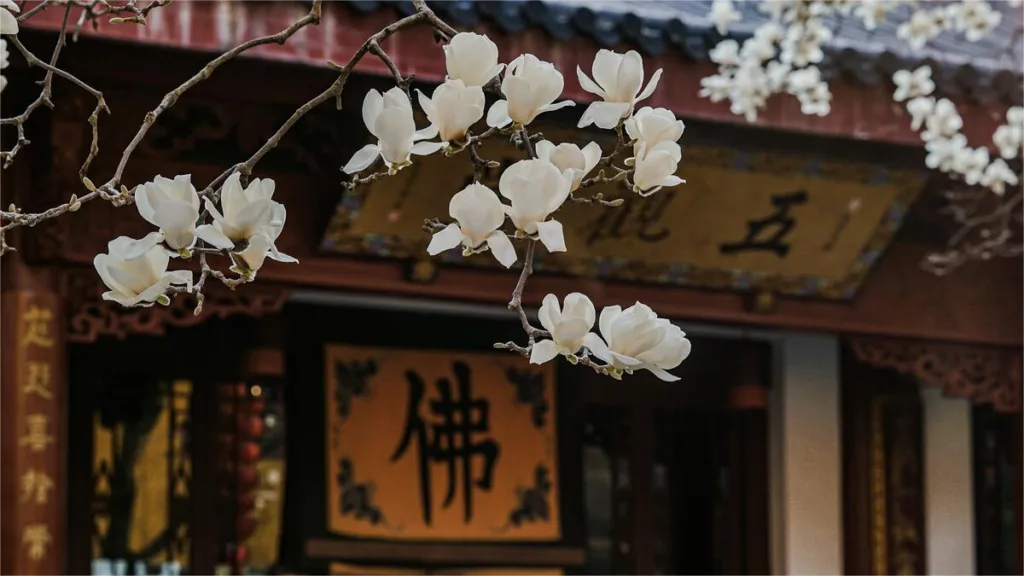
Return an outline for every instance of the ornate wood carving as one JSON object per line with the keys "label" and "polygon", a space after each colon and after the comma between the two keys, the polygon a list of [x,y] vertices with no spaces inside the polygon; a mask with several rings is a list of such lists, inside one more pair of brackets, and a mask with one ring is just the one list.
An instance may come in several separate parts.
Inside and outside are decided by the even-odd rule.
{"label": "ornate wood carving", "polygon": [[914,377],[921,386],[941,388],[947,397],[964,398],[980,404],[990,404],[999,412],[1015,412],[1021,410],[1022,390],[1022,358],[1019,350],[974,347],[878,338],[847,338],[857,361],[876,367],[893,369],[903,374]]}
{"label": "ornate wood carving", "polygon": [[155,306],[147,308],[126,308],[100,299],[105,288],[92,270],[69,270],[64,272],[62,289],[68,308],[67,341],[72,342],[92,342],[101,336],[108,335],[123,338],[132,335],[163,335],[169,327],[186,327],[199,324],[211,318],[223,318],[236,315],[244,315],[257,317],[280,312],[288,296],[287,290],[248,285],[234,291],[212,284],[208,284],[203,311],[198,316],[194,314],[195,298],[186,294],[172,299],[170,306]]}

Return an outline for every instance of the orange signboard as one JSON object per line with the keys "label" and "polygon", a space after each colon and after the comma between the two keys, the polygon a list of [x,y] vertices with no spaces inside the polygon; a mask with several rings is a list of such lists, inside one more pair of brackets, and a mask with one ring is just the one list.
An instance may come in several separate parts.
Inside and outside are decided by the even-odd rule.
{"label": "orange signboard", "polygon": [[388,349],[329,345],[325,353],[327,445],[327,520],[329,531],[346,536],[407,540],[504,541],[552,541],[561,538],[559,511],[553,367],[529,365],[523,358],[512,354]]}

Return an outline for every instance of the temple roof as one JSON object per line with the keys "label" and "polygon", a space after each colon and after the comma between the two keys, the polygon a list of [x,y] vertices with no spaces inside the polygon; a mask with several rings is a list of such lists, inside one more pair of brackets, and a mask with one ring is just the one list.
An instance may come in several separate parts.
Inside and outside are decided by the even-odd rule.
{"label": "temple roof", "polygon": [[[895,22],[906,18],[890,18],[869,32],[857,17],[827,18],[836,36],[826,47],[826,61],[819,65],[826,77],[836,78],[844,76],[869,85],[888,81],[895,70],[930,63],[938,89],[945,95],[974,97],[984,102],[998,99],[1020,101],[1024,58],[1024,38],[1018,31],[1024,19],[1024,10],[1012,7],[1005,1],[993,1],[991,7],[1003,13],[1000,25],[986,37],[977,42],[969,42],[960,34],[944,32],[919,51],[913,51],[897,35]],[[429,3],[455,26],[468,27],[485,18],[507,33],[514,34],[529,28],[543,29],[556,40],[567,40],[576,36],[584,36],[605,47],[632,44],[644,53],[655,55],[668,50],[677,50],[693,60],[708,60],[708,53],[722,38],[708,18],[712,0],[457,0]],[[730,37],[743,39],[768,17],[758,9],[759,2],[740,2],[734,4],[743,15],[743,20],[730,28]],[[362,11],[372,11],[383,5],[390,5],[410,14],[413,6],[408,0],[352,0],[350,5]],[[910,8],[903,5],[899,11],[909,15]]]}

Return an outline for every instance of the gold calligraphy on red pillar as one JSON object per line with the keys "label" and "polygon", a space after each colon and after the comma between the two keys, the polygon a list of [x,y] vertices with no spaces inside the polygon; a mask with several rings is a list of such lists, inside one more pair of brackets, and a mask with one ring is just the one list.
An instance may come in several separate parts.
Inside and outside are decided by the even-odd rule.
{"label": "gold calligraphy on red pillar", "polygon": [[13,400],[15,410],[11,410],[15,451],[14,466],[5,471],[5,482],[13,485],[17,498],[13,500],[14,513],[9,517],[18,534],[11,545],[17,545],[15,572],[23,574],[55,574],[63,571],[62,504],[60,500],[61,441],[63,424],[61,405],[63,400],[62,363],[64,351],[59,322],[59,300],[56,294],[42,292],[19,292],[5,295],[4,314],[14,313],[15,322],[5,327],[5,337],[15,336],[13,364],[5,374],[5,401]]}

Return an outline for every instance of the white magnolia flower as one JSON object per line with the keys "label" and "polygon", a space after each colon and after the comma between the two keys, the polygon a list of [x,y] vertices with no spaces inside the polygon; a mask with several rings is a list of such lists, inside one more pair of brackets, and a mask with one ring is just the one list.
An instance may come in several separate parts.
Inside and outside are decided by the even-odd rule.
{"label": "white magnolia flower", "polygon": [[980,182],[984,186],[988,187],[996,194],[1002,196],[1005,192],[1006,185],[1016,185],[1018,182],[1018,176],[1009,167],[1003,159],[999,158],[989,164],[985,170]]}
{"label": "white magnolia flower", "polygon": [[912,121],[911,127],[915,131],[919,130],[922,125],[925,121],[934,111],[936,103],[934,97],[917,97],[907,102],[907,112],[911,115]]}
{"label": "white magnolia flower", "polygon": [[814,86],[812,90],[801,93],[797,96],[801,104],[801,113],[809,115],[827,116],[830,111],[830,103],[832,96],[826,83],[822,82]]}
{"label": "white magnolia flower", "polygon": [[1000,24],[1002,13],[998,10],[994,10],[989,3],[984,0],[964,1],[957,6],[955,24],[957,29],[965,32],[965,38],[971,42],[977,42],[986,36]]}
{"label": "white magnolia flower", "polygon": [[928,155],[926,156],[925,163],[928,168],[934,169],[938,169],[943,172],[947,172],[953,169],[958,157],[966,146],[966,137],[961,134],[956,134],[950,138],[942,137],[937,137],[926,141],[925,146]]}
{"label": "white magnolia flower", "polygon": [[891,5],[889,0],[859,0],[853,8],[853,14],[861,19],[865,27],[868,31],[872,31],[876,29],[878,22],[883,22]]}
{"label": "white magnolia flower", "polygon": [[603,101],[592,102],[581,117],[577,127],[582,128],[593,124],[603,129],[613,129],[620,120],[630,116],[636,103],[649,97],[657,87],[662,72],[659,68],[652,76],[646,87],[641,90],[644,77],[643,60],[636,51],[631,50],[624,54],[620,54],[603,49],[596,54],[592,67],[593,81],[577,66],[577,74],[581,87],[585,90],[603,99]]}
{"label": "white magnolia flower", "polygon": [[[0,38],[0,70],[2,70],[9,65],[9,54],[6,40]],[[2,92],[6,85],[7,81],[4,76],[0,75],[0,92]]]}
{"label": "white magnolia flower", "polygon": [[109,291],[102,294],[103,300],[113,301],[126,306],[151,306],[155,301],[165,305],[170,302],[165,293],[171,285],[184,285],[187,292],[192,292],[192,272],[187,270],[168,271],[169,256],[166,251],[155,245],[139,255],[129,258],[127,253],[139,242],[122,235],[108,243],[108,253],[97,255],[94,259],[94,266]]}
{"label": "white magnolia flower", "polygon": [[788,79],[793,72],[792,67],[788,64],[777,61],[770,61],[765,68],[765,75],[767,83],[767,89],[773,93],[780,91],[787,83]]}
{"label": "white magnolia flower", "polygon": [[17,19],[13,13],[18,13],[20,10],[16,3],[11,0],[0,0],[0,35],[16,35],[19,31],[19,25]]}
{"label": "white magnolia flower", "polygon": [[434,137],[437,133],[437,126],[431,125],[420,131],[416,130],[413,115],[413,109],[406,93],[396,86],[382,95],[376,90],[370,90],[365,97],[362,109],[364,123],[372,135],[378,138],[377,144],[370,144],[357,151],[342,170],[348,174],[358,173],[370,166],[380,155],[392,172],[409,164],[411,154],[426,155],[436,151],[444,144],[437,142],[416,142]]}
{"label": "white magnolia flower", "polygon": [[718,102],[723,100],[729,98],[733,86],[733,82],[730,77],[723,75],[713,75],[701,79],[701,84],[702,88],[699,92],[699,96],[708,98],[713,102]]}
{"label": "white magnolia flower", "polygon": [[575,105],[571,100],[553,103],[562,93],[564,82],[562,75],[551,63],[542,61],[531,54],[523,54],[509,64],[501,85],[501,90],[506,99],[495,102],[489,110],[487,116],[487,125],[493,127],[502,127],[512,122],[522,125],[528,125],[539,114]]}
{"label": "white magnolia flower", "polygon": [[642,145],[634,160],[633,189],[645,196],[652,194],[662,187],[679,185],[686,181],[675,175],[681,158],[681,148],[676,142],[663,141],[648,150],[646,144]]}
{"label": "white magnolia flower", "polygon": [[434,90],[431,98],[427,98],[423,93],[417,90],[419,102],[428,119],[437,128],[441,142],[454,142],[463,140],[467,130],[483,116],[485,104],[484,92],[480,86],[467,86],[460,80],[449,79]]}
{"label": "white magnolia flower", "polygon": [[549,294],[544,298],[538,313],[539,320],[543,328],[551,334],[551,339],[538,341],[533,345],[530,360],[530,364],[542,364],[559,355],[572,356],[584,346],[584,339],[593,327],[596,317],[595,307],[586,295],[574,292],[567,295],[564,300],[564,307],[560,309],[558,298],[553,294]]}
{"label": "white magnolia flower", "polygon": [[498,261],[508,269],[517,259],[513,245],[504,232],[500,230],[505,218],[504,207],[494,192],[488,187],[475,182],[454,195],[449,204],[449,215],[459,223],[449,224],[446,228],[434,234],[427,248],[428,254],[434,255],[461,245],[465,248],[464,255],[474,252],[490,250]]}
{"label": "white magnolia flower", "polygon": [[822,82],[820,70],[815,66],[807,66],[807,67],[792,71],[787,80],[787,91],[791,94],[795,95],[812,90]]}
{"label": "white magnolia flower", "polygon": [[642,369],[648,370],[664,381],[675,381],[680,379],[666,371],[677,367],[690,353],[691,345],[684,332],[668,320],[660,318],[647,306],[638,302],[625,310],[618,306],[607,307],[602,310],[599,322],[601,337],[591,332],[584,337],[584,344],[592,354],[618,370],[629,372]]}
{"label": "white magnolia flower", "polygon": [[920,50],[930,40],[936,36],[941,32],[941,28],[932,15],[926,10],[918,10],[906,21],[899,25],[897,29],[897,37],[904,40],[915,50]]}
{"label": "white magnolia flower", "polygon": [[461,32],[452,37],[451,41],[443,47],[446,61],[447,76],[449,80],[459,80],[467,87],[482,87],[501,72],[505,65],[498,63],[498,48],[487,36],[469,32]]}
{"label": "white magnolia flower", "polygon": [[741,17],[740,13],[736,11],[731,0],[713,0],[711,8],[710,18],[719,34],[726,35],[730,24],[740,21]]}
{"label": "white magnolia flower", "polygon": [[1020,151],[1022,140],[1022,131],[1021,127],[1007,124],[998,127],[993,135],[993,142],[999,150],[1002,157],[1008,159],[1015,158]]}
{"label": "white magnolia flower", "polygon": [[635,155],[644,144],[649,151],[662,142],[677,142],[681,137],[686,126],[682,120],[677,120],[673,112],[665,108],[659,108],[643,107],[625,122],[624,126],[627,134],[631,140],[635,140],[634,149]]}
{"label": "white magnolia flower", "polygon": [[[223,213],[207,198],[205,206],[215,222],[199,226],[195,232],[196,236],[218,248],[232,250],[240,243],[248,242],[247,246],[237,253],[246,264],[249,272],[257,272],[262,265],[265,257],[282,262],[292,263],[298,260],[277,250],[275,243],[282,231],[286,220],[286,207],[272,199],[276,187],[275,180],[254,178],[244,190],[240,181],[240,174],[236,172],[229,176],[222,187],[220,200]],[[247,273],[244,268],[239,267],[242,273]]]}
{"label": "white magnolia flower", "polygon": [[963,148],[958,152],[954,161],[953,169],[957,172],[963,175],[965,183],[972,185],[978,184],[981,180],[985,169],[989,163],[989,153],[987,148],[980,147],[978,148]]}
{"label": "white magnolia flower", "polygon": [[141,217],[161,230],[157,233],[152,233],[133,246],[132,256],[145,252],[162,241],[172,250],[176,252],[191,249],[195,242],[196,222],[199,216],[200,199],[190,180],[190,175],[178,175],[173,180],[158,175],[153,181],[138,186],[135,190],[135,202]]}
{"label": "white magnolia flower", "polygon": [[511,206],[503,206],[516,228],[529,235],[538,235],[540,242],[551,252],[566,251],[562,224],[555,220],[548,220],[548,216],[558,209],[569,196],[574,177],[573,169],[562,173],[557,166],[547,160],[531,159],[517,162],[508,167],[502,174],[499,181],[499,190],[502,196],[510,200]]}
{"label": "white magnolia flower", "polygon": [[773,58],[776,52],[774,42],[765,35],[756,35],[744,41],[743,45],[740,51],[740,58],[750,61],[754,61],[760,64]]}
{"label": "white magnolia flower", "polygon": [[1008,124],[1024,128],[1024,107],[1020,106],[1013,106],[1007,110],[1006,116],[1006,120]]}
{"label": "white magnolia flower", "polygon": [[575,191],[579,186],[583,178],[593,170],[601,158],[601,148],[596,142],[590,142],[581,150],[577,145],[569,143],[563,143],[556,146],[549,141],[544,140],[537,143],[535,147],[538,158],[552,163],[564,174],[568,171],[573,171],[571,191]]}
{"label": "white magnolia flower", "polygon": [[908,70],[899,70],[893,74],[893,81],[896,87],[893,97],[896,102],[901,102],[909,98],[913,98],[930,95],[934,91],[935,85],[931,78],[931,68],[926,65],[918,68],[912,72]]}
{"label": "white magnolia flower", "polygon": [[720,42],[710,51],[708,55],[711,61],[721,66],[735,66],[739,65],[740,61],[739,45],[736,40],[728,39]]}
{"label": "white magnolia flower", "polygon": [[927,118],[925,123],[926,129],[921,136],[925,141],[938,137],[950,137],[959,132],[963,125],[963,121],[955,106],[950,100],[944,98],[937,101],[934,109],[931,114]]}

